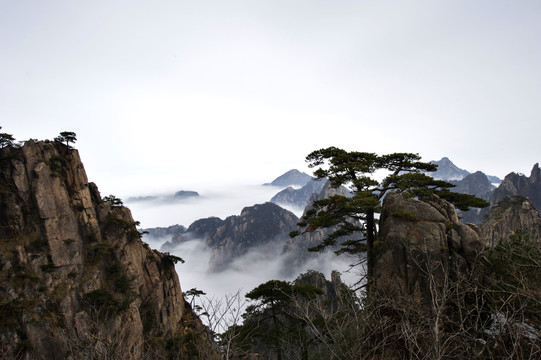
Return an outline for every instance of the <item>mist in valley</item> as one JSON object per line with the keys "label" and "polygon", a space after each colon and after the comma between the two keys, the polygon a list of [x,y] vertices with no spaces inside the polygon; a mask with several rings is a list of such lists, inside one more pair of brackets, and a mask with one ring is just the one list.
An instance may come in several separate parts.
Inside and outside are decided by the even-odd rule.
{"label": "mist in valley", "polygon": [[[251,183],[229,184],[204,184],[191,187],[185,187],[181,186],[157,193],[133,193],[126,196],[124,202],[130,208],[135,219],[140,221],[142,228],[159,227],[166,227],[177,224],[187,227],[195,221],[203,218],[216,217],[223,219],[229,216],[240,214],[244,207],[267,202],[277,193],[284,188]],[[195,191],[200,195],[184,198],[174,199],[172,195],[179,190]],[[303,209],[282,205],[281,206],[292,212],[299,218],[302,214]]]}
{"label": "mist in valley", "polygon": [[[226,295],[240,291],[242,296],[260,284],[273,279],[292,281],[307,270],[315,270],[324,274],[328,280],[332,271],[336,270],[341,273],[343,282],[350,284],[357,282],[361,276],[358,269],[351,269],[350,265],[356,263],[359,259],[344,255],[338,256],[332,252],[301,254],[297,251],[284,252],[284,247],[288,237],[278,238],[265,244],[251,248],[243,255],[235,257],[222,271],[216,272],[208,271],[212,250],[202,239],[191,239],[173,247],[161,247],[173,236],[157,237],[145,235],[143,240],[155,249],[168,252],[182,258],[185,262],[175,264],[183,292],[195,288],[205,292],[207,298],[222,298]],[[223,220],[229,216],[239,215],[243,208],[267,202],[286,186],[264,186],[260,183],[214,184],[202,184],[195,186],[181,186],[158,193],[149,193],[131,194],[124,203],[132,210],[133,217],[141,223],[141,228],[166,227],[177,224],[187,227],[195,221],[210,217],[217,217]],[[178,190],[195,191],[200,195],[176,199],[172,195]],[[285,204],[278,204],[283,208],[292,212],[299,218],[305,209]]]}
{"label": "mist in valley", "polygon": [[[291,281],[307,270],[315,270],[323,273],[328,280],[332,271],[337,269],[342,275],[342,281],[350,286],[358,281],[361,276],[359,267],[352,269],[350,265],[359,261],[356,257],[344,255],[338,256],[331,251],[315,254],[312,258],[293,266],[297,261],[295,252],[289,253],[283,253],[283,247],[286,239],[279,240],[250,249],[247,253],[234,259],[222,272],[209,272],[209,261],[211,257],[212,249],[202,240],[195,239],[183,243],[168,252],[182,258],[185,262],[176,264],[176,270],[179,276],[182,292],[195,288],[204,291],[209,298],[215,297],[220,298],[238,291],[243,295],[262,283],[272,279]],[[171,239],[166,237],[159,239],[144,237],[143,241],[147,242],[151,247],[159,250],[162,244]]]}

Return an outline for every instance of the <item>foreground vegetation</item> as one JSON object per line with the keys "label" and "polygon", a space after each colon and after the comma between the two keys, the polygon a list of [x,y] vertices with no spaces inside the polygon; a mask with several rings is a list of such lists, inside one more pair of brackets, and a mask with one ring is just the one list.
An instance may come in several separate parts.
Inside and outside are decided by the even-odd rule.
{"label": "foreground vegetation", "polygon": [[[278,360],[343,359],[538,359],[541,355],[541,245],[518,230],[509,240],[503,240],[494,248],[485,250],[492,269],[491,276],[482,280],[465,276],[447,279],[443,285],[432,275],[441,264],[419,264],[427,273],[432,291],[429,297],[399,296],[376,292],[367,297],[365,292],[352,290],[342,285],[332,294],[307,283],[314,277],[314,272],[305,273],[292,283],[274,280],[260,285],[248,293],[245,300],[238,292],[219,305],[230,315],[236,313],[237,307],[247,305],[242,319],[222,314],[221,320],[214,316],[210,320],[211,327],[216,330],[218,321],[229,321],[227,330],[215,335],[224,359],[274,359]],[[218,309],[207,300],[202,301],[204,305],[203,318]]]}

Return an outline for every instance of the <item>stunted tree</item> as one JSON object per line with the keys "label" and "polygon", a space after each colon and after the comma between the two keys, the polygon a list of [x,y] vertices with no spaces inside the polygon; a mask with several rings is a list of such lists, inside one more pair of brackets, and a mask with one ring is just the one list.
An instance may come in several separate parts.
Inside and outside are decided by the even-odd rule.
{"label": "stunted tree", "polygon": [[[13,134],[1,133],[0,134],[0,148],[4,148],[8,146],[14,146],[14,144],[15,138],[11,135]],[[0,129],[2,128],[1,126]]]}
{"label": "stunted tree", "polygon": [[70,148],[69,143],[74,143],[77,141],[76,134],[75,132],[63,131],[65,132],[61,132],[59,136],[55,138],[55,142],[56,141],[63,143],[65,142],[68,149]]}
{"label": "stunted tree", "polygon": [[[322,228],[333,228],[332,232],[310,251],[321,251],[328,247],[335,246],[339,240],[337,253],[357,254],[367,251],[367,272],[369,289],[373,281],[374,257],[374,246],[377,236],[377,220],[375,215],[381,211],[381,202],[385,195],[392,191],[399,192],[409,196],[421,197],[435,194],[453,203],[461,210],[467,210],[471,207],[487,207],[489,203],[472,195],[456,193],[449,191],[456,185],[440,180],[436,180],[425,173],[437,170],[437,165],[420,161],[420,155],[409,153],[395,153],[386,155],[364,152],[350,152],[334,147],[329,147],[312,152],[306,158],[310,168],[317,168],[313,175],[318,179],[328,179],[333,187],[346,186],[353,192],[351,197],[336,195],[314,202],[312,208],[306,212],[298,224],[302,230],[290,232],[290,236],[294,237],[302,233],[306,233]],[[375,173],[384,175],[382,180],[378,180]]]}
{"label": "stunted tree", "polygon": [[108,195],[103,198],[102,201],[108,203],[113,207],[121,207],[123,204],[122,200],[113,195]]}

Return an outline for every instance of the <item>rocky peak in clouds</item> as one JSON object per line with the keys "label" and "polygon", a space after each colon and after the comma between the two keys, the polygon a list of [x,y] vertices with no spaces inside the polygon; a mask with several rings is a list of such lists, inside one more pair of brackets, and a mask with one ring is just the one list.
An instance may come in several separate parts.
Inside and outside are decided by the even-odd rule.
{"label": "rocky peak in clouds", "polygon": [[205,242],[208,247],[212,249],[209,265],[209,270],[215,272],[222,271],[237,258],[245,254],[250,250],[276,242],[280,248],[287,238],[289,233],[296,225],[299,219],[292,213],[273,203],[268,202],[244,208],[239,215],[229,216],[224,220],[214,217],[198,220],[191,224],[184,233],[174,235],[172,240],[163,244],[161,250],[171,252],[181,243],[192,240],[199,240]]}
{"label": "rocky peak in clouds", "polygon": [[493,203],[496,203],[510,196],[519,195],[526,196],[537,210],[541,209],[541,170],[537,162],[533,167],[529,178],[522,174],[512,173],[508,174],[498,188],[494,191],[493,198]]}
{"label": "rocky peak in clouds", "polygon": [[294,189],[293,187],[289,187],[281,191],[274,196],[270,201],[279,205],[287,206],[291,206],[297,208],[302,209],[306,207],[310,198],[313,194],[317,194],[321,192],[328,180],[322,180],[310,179],[302,188],[298,189]]}
{"label": "rocky peak in clouds", "polygon": [[453,180],[460,180],[470,174],[468,171],[457,167],[449,158],[445,157],[438,161],[430,161],[430,163],[438,165],[437,171],[433,172],[429,172],[428,175],[429,175],[436,179],[448,181]]}
{"label": "rocky peak in clouds", "polygon": [[[459,181],[471,174],[469,171],[462,169],[458,167],[447,157],[443,157],[440,161],[430,161],[430,163],[438,165],[437,171],[433,172],[428,172],[427,174],[432,177],[439,180],[450,181]],[[502,180],[495,176],[490,175],[486,175],[489,181],[494,184],[498,184],[502,182]]]}
{"label": "rocky peak in clouds", "polygon": [[[490,201],[495,187],[484,173],[479,171],[468,175],[459,181],[449,181],[457,186],[449,190],[459,193],[474,195],[485,200]],[[488,207],[480,209],[475,208],[465,211],[457,210],[457,212],[462,219],[463,222],[468,223],[472,223],[478,225],[482,223],[484,218],[490,210]]]}
{"label": "rocky peak in clouds", "polygon": [[493,191],[496,187],[492,184],[487,175],[480,171],[468,175],[459,181],[451,181],[456,187],[450,189],[455,192],[469,194],[474,195],[481,198],[485,200],[490,200]]}
{"label": "rocky peak in clouds", "polygon": [[336,188],[331,185],[330,181],[325,180],[322,187],[320,191],[312,194],[308,200],[306,206],[305,211],[311,208],[313,203],[316,201],[321,200],[337,195],[348,197],[351,197],[351,193],[345,186],[340,186]]}
{"label": "rocky peak in clouds", "polygon": [[237,257],[243,255],[251,249],[265,245],[270,242],[278,242],[282,243],[288,238],[288,234],[296,225],[299,219],[292,213],[272,203],[265,203],[252,206],[243,209],[240,216],[232,216],[227,218],[207,239],[207,243],[211,243],[216,244],[212,251],[209,266],[210,271],[221,271]]}
{"label": "rocky peak in clouds", "polygon": [[[189,228],[182,232],[178,232],[172,235],[171,239],[163,244],[160,249],[161,251],[172,252],[176,247],[185,242],[193,240],[204,240],[210,248],[216,245],[209,236],[214,233],[216,229],[224,223],[225,220],[215,217],[206,218],[197,220],[190,225]],[[153,233],[150,231],[149,235]]]}
{"label": "rocky peak in clouds", "polygon": [[270,185],[279,187],[294,186],[302,187],[313,178],[309,175],[296,169],[292,169],[277,178],[270,183],[264,184],[265,185]]}
{"label": "rocky peak in clouds", "polygon": [[[303,263],[314,257],[314,253],[307,250],[319,244],[333,232],[337,230],[337,227],[332,227],[330,228],[318,228],[313,230],[288,239],[284,247],[284,251],[294,255],[291,260],[294,266],[299,266]],[[323,187],[319,193],[312,194],[305,208],[304,213],[312,208],[313,202],[337,195],[349,197],[352,194],[343,186],[336,188],[332,187],[330,182],[326,180]],[[352,234],[349,238],[363,238],[362,234]],[[337,244],[347,239],[347,238],[337,238]],[[297,225],[294,229],[298,229]]]}
{"label": "rocky peak in clouds", "polygon": [[172,236],[186,232],[187,229],[184,226],[176,224],[168,227],[157,227],[153,228],[141,229],[141,232],[145,232],[149,237],[158,238],[163,238],[167,237]]}

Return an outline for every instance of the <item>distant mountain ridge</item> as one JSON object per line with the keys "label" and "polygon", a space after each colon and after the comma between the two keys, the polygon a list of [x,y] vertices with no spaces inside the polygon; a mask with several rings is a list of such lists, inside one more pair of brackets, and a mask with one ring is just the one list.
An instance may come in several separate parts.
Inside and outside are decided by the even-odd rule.
{"label": "distant mountain ridge", "polygon": [[275,179],[270,183],[266,183],[263,185],[267,186],[269,185],[283,187],[292,186],[296,186],[301,187],[305,185],[311,180],[314,179],[309,175],[296,169],[292,169],[283,174]]}
{"label": "distant mountain ridge", "polygon": [[[457,166],[447,157],[444,157],[438,161],[431,161],[429,162],[438,166],[437,171],[433,172],[428,172],[427,174],[438,180],[453,181],[458,181],[463,179],[467,176],[471,174],[468,170],[462,169]],[[492,184],[493,183],[498,184],[502,182],[502,180],[495,176],[490,175],[486,175]]]}
{"label": "distant mountain ridge", "polygon": [[130,203],[139,202],[159,201],[168,202],[172,202],[185,200],[185,199],[198,197],[201,195],[195,191],[184,190],[180,190],[171,195],[165,195],[161,196],[155,195],[133,196],[126,199],[126,202]]}
{"label": "distant mountain ridge", "polygon": [[262,246],[275,241],[285,241],[288,237],[289,232],[294,229],[299,219],[292,213],[273,203],[268,202],[263,204],[258,204],[244,208],[240,215],[229,216],[224,220],[214,217],[198,220],[191,225],[185,232],[176,234],[171,240],[162,246],[161,251],[172,251],[183,242],[198,239],[205,242],[212,250],[209,265],[209,271],[218,272],[223,270],[236,258],[243,255],[252,248]]}
{"label": "distant mountain ridge", "polygon": [[443,157],[440,161],[430,161],[430,163],[437,165],[438,169],[434,172],[430,172],[427,174],[436,179],[448,181],[453,180],[460,180],[470,174],[470,172],[466,170],[462,169],[458,167],[447,157]]}

